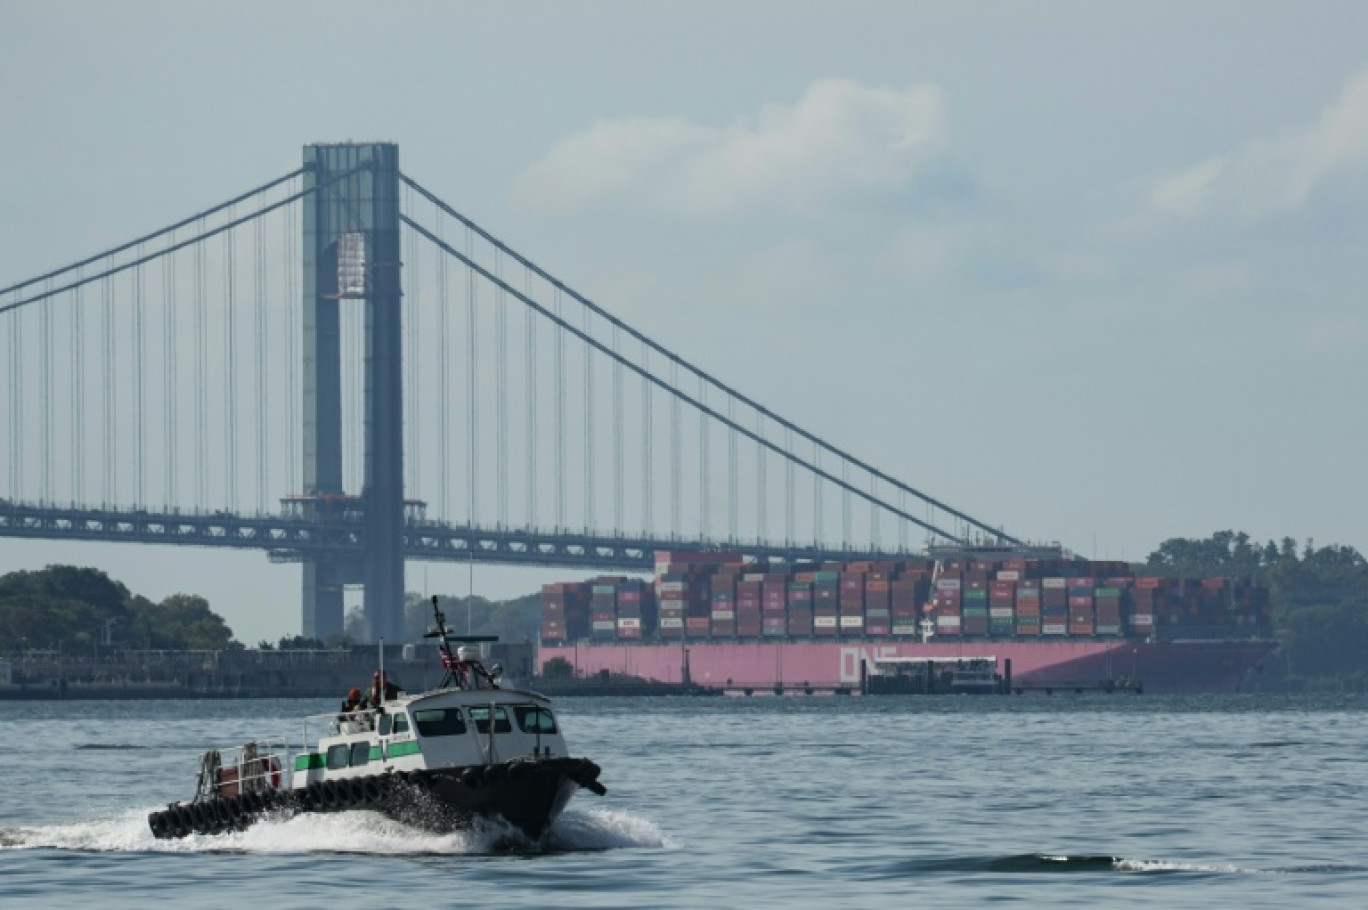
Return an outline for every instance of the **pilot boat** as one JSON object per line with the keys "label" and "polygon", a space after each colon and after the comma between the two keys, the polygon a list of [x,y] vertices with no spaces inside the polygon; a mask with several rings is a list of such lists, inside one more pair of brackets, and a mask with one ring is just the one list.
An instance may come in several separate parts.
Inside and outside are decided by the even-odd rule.
{"label": "pilot boat", "polygon": [[579,788],[603,795],[599,766],[586,758],[570,756],[549,699],[533,691],[499,686],[500,667],[484,667],[476,642],[493,638],[451,636],[434,596],[435,637],[445,672],[437,689],[416,694],[394,692],[387,699],[381,686],[379,704],[362,710],[305,718],[303,745],[258,741],[227,749],[211,749],[202,755],[195,796],[189,803],[174,803],[149,815],[149,827],[158,839],[241,830],[265,816],[364,809],[379,811],[402,822],[441,832],[468,828],[481,819],[502,820],[534,842],[542,837]]}

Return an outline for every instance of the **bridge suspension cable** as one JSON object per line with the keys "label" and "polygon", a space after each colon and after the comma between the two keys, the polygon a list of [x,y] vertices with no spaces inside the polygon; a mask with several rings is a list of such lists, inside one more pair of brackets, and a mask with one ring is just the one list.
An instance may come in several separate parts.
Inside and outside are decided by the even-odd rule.
{"label": "bridge suspension cable", "polygon": [[[598,316],[675,364],[696,375],[702,380],[769,419],[780,427],[808,441],[893,488],[903,492],[1005,543],[1020,545],[1020,540],[932,497],[891,476],[779,415],[753,399],[734,389],[628,325],[587,298],[566,285],[442,200],[409,176],[401,174],[400,179],[447,215],[457,220],[494,247],[500,254],[509,256]],[[873,505],[957,542],[960,537],[927,526],[927,522],[907,517],[908,512],[880,501],[872,501]],[[406,216],[406,223],[421,231],[427,232]],[[774,447],[780,454],[788,457],[780,448]]]}
{"label": "bridge suspension cable", "polygon": [[[879,501],[849,482],[817,467],[796,454],[786,451],[776,443],[734,421],[694,396],[675,387],[613,350],[611,346],[600,341],[587,331],[555,316],[550,310],[496,276],[493,271],[443,241],[408,215],[400,215],[401,222],[418,232],[439,249],[462,262],[470,271],[514,297],[609,359],[625,367],[691,407],[697,412],[729,427],[782,458],[793,459],[814,475],[840,487],[849,495],[853,495],[950,541],[965,543],[959,536],[922,520],[907,512]],[[590,451],[586,458],[587,465],[592,465],[592,433],[586,434],[586,444]],[[592,473],[586,479],[586,491],[592,490]],[[586,384],[592,385],[590,368],[586,366]],[[587,394],[586,409],[592,404],[593,396]],[[699,371],[689,367],[690,372],[703,379]],[[586,365],[592,362],[590,358],[586,358]]]}

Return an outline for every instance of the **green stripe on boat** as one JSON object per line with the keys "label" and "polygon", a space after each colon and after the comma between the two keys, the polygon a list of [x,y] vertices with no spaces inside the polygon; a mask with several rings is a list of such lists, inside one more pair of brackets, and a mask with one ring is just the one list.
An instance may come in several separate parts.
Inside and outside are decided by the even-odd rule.
{"label": "green stripe on boat", "polygon": [[296,756],[295,771],[305,771],[316,768],[323,768],[325,765],[325,756],[320,753],[302,753]]}

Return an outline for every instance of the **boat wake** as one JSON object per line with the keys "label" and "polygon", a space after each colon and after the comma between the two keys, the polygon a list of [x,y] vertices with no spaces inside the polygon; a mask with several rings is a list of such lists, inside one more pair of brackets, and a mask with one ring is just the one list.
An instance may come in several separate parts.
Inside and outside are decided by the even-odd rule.
{"label": "boat wake", "polygon": [[347,853],[375,855],[478,855],[502,853],[558,853],[635,848],[659,848],[667,845],[666,839],[655,823],[629,813],[596,809],[567,811],[557,820],[540,844],[530,843],[509,825],[485,821],[468,830],[439,834],[404,825],[376,812],[303,813],[289,817],[267,817],[243,831],[211,835],[193,835],[178,839],[157,839],[150,833],[145,810],[132,810],[113,818],[53,826],[22,828],[0,828],[0,850],[43,849],[95,852],[227,853],[281,854]]}
{"label": "boat wake", "polygon": [[1105,855],[1066,855],[1041,853],[986,857],[959,857],[933,858],[905,861],[899,864],[898,874],[974,873],[1005,874],[1123,873],[1213,875],[1335,873],[1368,872],[1368,867],[1340,865],[1327,865],[1263,869],[1227,864],[1200,863],[1164,860],[1130,859]]}

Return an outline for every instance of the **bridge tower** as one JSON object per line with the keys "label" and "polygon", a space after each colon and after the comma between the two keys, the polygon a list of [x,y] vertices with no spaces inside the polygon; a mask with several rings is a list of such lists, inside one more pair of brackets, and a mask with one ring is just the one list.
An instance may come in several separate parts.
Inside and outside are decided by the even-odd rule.
{"label": "bridge tower", "polygon": [[[371,636],[397,642],[403,630],[404,562],[402,549],[404,520],[399,167],[397,145],[385,143],[307,145],[304,149],[305,188],[320,188],[305,197],[303,224],[303,497],[309,510],[360,512],[367,547],[359,565],[346,564],[338,558],[320,557],[303,565],[302,630],[305,636],[322,638],[343,632],[343,584],[364,584],[364,609]],[[365,363],[347,365],[347,369],[364,369],[364,485],[358,500],[343,489],[341,307],[357,305],[365,307]]]}

